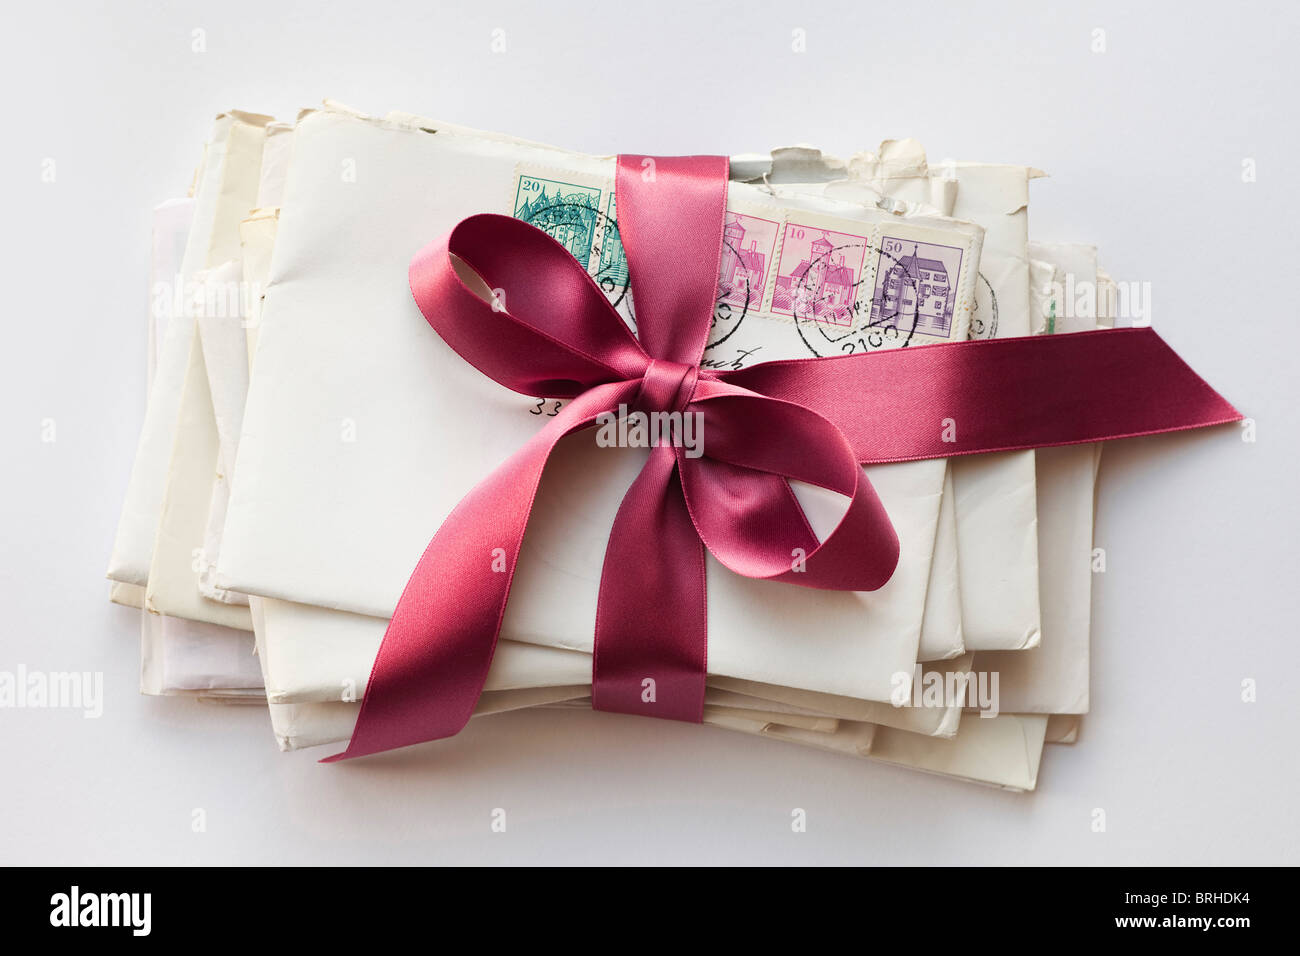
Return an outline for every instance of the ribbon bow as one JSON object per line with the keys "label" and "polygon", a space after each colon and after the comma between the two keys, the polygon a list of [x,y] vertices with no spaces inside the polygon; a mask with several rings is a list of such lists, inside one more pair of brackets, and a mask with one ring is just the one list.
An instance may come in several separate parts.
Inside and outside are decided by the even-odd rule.
{"label": "ribbon bow", "polygon": [[[616,188],[619,228],[636,299],[638,333],[634,336],[583,267],[556,240],[525,222],[499,215],[472,215],[415,255],[410,266],[410,287],[423,316],[458,354],[493,380],[524,395],[566,400],[554,418],[462,500],[439,528],[407,583],[381,645],[349,747],[329,762],[453,735],[467,723],[487,677],[535,494],[548,458],[561,438],[626,410],[699,416],[704,457],[692,458],[678,442],[657,444],[619,506],[606,549],[595,624],[592,699],[594,708],[695,721],[702,717],[706,667],[705,548],[735,574],[816,588],[873,591],[888,581],[898,561],[898,537],[860,465],[1098,441],[1233,422],[1242,417],[1148,328],[923,346],[839,357],[773,362],[725,373],[699,367],[714,314],[728,179],[726,157],[659,157],[650,178],[643,176],[641,155],[618,159]],[[792,479],[829,489],[849,499],[846,512],[824,541],[815,536],[788,483]],[[646,680],[654,681],[653,703],[641,697]],[[492,568],[503,548],[507,565]]]}

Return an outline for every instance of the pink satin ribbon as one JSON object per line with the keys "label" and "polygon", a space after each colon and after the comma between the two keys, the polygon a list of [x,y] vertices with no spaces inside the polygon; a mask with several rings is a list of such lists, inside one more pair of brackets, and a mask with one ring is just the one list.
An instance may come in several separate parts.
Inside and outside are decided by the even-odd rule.
{"label": "pink satin ribbon", "polygon": [[[488,674],[532,505],[546,462],[559,440],[619,408],[701,414],[704,457],[689,458],[682,447],[658,445],[625,495],[607,543],[596,616],[592,700],[598,709],[694,721],[702,718],[707,657],[704,547],[735,574],[815,588],[872,591],[890,579],[898,559],[899,539],[860,465],[1099,441],[1238,421],[1241,416],[1148,328],[913,347],[840,357],[764,363],[729,373],[699,368],[714,310],[728,176],[725,157],[619,157],[616,186],[619,226],[636,299],[639,335],[633,336],[590,276],[562,245],[531,225],[500,215],[471,216],[415,255],[410,268],[411,292],[430,325],[467,361],[503,386],[531,396],[566,400],[556,417],[459,503],[435,534],[406,585],[378,653],[349,748],[326,761],[356,757],[456,734],[470,718]],[[847,497],[847,512],[825,541],[815,536],[788,483],[794,478]],[[472,291],[457,269],[472,271],[490,289],[504,289],[508,311]]]}

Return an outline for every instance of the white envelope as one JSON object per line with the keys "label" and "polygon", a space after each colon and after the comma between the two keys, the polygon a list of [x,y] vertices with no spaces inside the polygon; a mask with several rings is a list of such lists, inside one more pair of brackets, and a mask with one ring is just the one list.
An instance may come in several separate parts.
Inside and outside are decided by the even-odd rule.
{"label": "white envelope", "polygon": [[[223,702],[264,702],[260,669],[253,653],[253,641],[249,632],[145,612],[141,617],[141,693],[156,695],[182,695]],[[175,310],[174,285],[179,274],[193,216],[194,201],[189,199],[167,201],[155,208],[151,265],[150,304],[148,326],[147,378],[152,384],[158,361],[158,345]],[[144,609],[145,588],[113,581],[113,600]]]}
{"label": "white envelope", "polygon": [[260,701],[265,699],[262,677],[251,633],[200,622],[142,612],[141,661],[140,693],[157,695],[234,694]]}
{"label": "white envelope", "polygon": [[[410,571],[443,516],[476,481],[536,430],[535,402],[500,388],[460,361],[427,327],[406,290],[405,270],[411,252],[468,213],[508,209],[509,188],[519,164],[564,165],[571,180],[609,179],[612,163],[482,138],[417,130],[325,109],[304,117],[295,135],[287,200],[281,216],[218,577],[219,584],[236,590],[381,617],[390,613]],[[899,571],[887,587],[873,594],[833,594],[746,580],[710,567],[710,664],[715,673],[887,701],[891,674],[910,668],[915,656],[941,492],[942,462],[868,469],[904,541]],[[589,651],[600,560],[613,511],[638,464],[636,455],[570,444],[548,474],[530,530],[503,634],[522,641]],[[885,217],[823,202],[805,203],[806,214],[857,216],[866,230]],[[925,228],[945,229],[977,259],[979,230],[928,220]],[[778,323],[755,323],[766,349],[780,347]],[[759,192],[736,186],[732,199],[762,203]]]}
{"label": "white envelope", "polygon": [[[952,460],[964,645],[969,650],[1033,648],[1039,640],[1039,626],[1034,450],[963,457]],[[1011,337],[1031,334],[1028,293],[1027,218],[1028,182],[1042,173],[1027,167],[951,161],[928,167],[923,149],[913,139],[883,143],[879,154],[855,156],[848,165],[852,179],[897,200],[938,204],[943,213],[977,223],[985,229],[976,312],[972,321],[974,337]],[[853,196],[852,182],[827,186],[828,194]]]}
{"label": "white envelope", "polygon": [[994,718],[964,720],[957,735],[949,739],[912,734],[888,728],[877,728],[871,751],[872,759],[946,776],[952,776],[1013,791],[1035,790],[1048,721],[1048,716],[1003,714]]}
{"label": "white envelope", "polygon": [[[270,703],[324,703],[362,696],[370,667],[387,625],[385,620],[270,599],[259,599],[264,631],[258,638],[267,696]],[[791,688],[711,676],[705,700],[718,705],[745,706],[774,713],[816,715],[883,724],[917,733],[951,736],[956,733],[963,706],[961,699],[936,707],[901,706],[804,691]],[[488,691],[590,684],[591,659],[589,654],[502,640],[485,685]],[[968,656],[928,667],[968,674],[972,659]]]}
{"label": "white envelope", "polygon": [[[189,333],[193,330],[177,322],[176,335],[160,334],[156,347],[157,369],[152,375],[149,400],[106,576],[115,581],[145,587],[147,580],[172,444],[173,430],[179,407],[189,355]],[[187,264],[192,264],[191,273],[206,266],[207,241],[199,242],[198,235],[210,235],[213,212],[218,198],[226,140],[233,117],[224,113],[215,119],[197,182],[191,228],[180,272],[182,283]]]}
{"label": "white envelope", "polygon": [[[172,315],[159,342],[157,368],[108,569],[109,579],[142,587],[147,584],[161,513],[186,375],[189,370],[194,323],[183,315]],[[231,111],[216,118],[195,194],[193,217],[178,277],[170,277],[175,301],[182,301],[187,286],[200,271],[238,257],[238,222],[247,210],[239,210],[239,197],[256,187],[248,185],[249,164],[238,157],[226,163],[232,130],[237,126],[259,126],[269,121],[268,117]],[[235,137],[236,153],[242,156],[245,137]],[[261,165],[251,167],[254,179]]]}
{"label": "white envelope", "polygon": [[[360,706],[355,696],[343,701],[337,694],[332,700],[308,703],[280,703],[273,700],[268,703],[274,732],[281,750],[292,750],[344,741],[351,736]],[[767,725],[775,722],[809,732],[827,734],[838,730],[839,720],[830,717],[766,710],[768,703],[741,695],[727,696],[725,692],[710,692],[714,699],[705,701],[704,722],[725,725],[736,720]],[[541,686],[484,690],[472,715],[476,717],[531,707],[567,703],[590,709],[589,683],[572,686]],[[267,687],[274,687],[274,656],[270,653],[268,639],[276,632],[276,626],[268,621],[266,611],[273,602],[254,597],[250,601],[253,617],[255,637]],[[342,616],[342,612],[319,612],[325,619]],[[494,662],[494,673],[502,669]],[[534,652],[551,650],[533,647]]]}
{"label": "white envelope", "polygon": [[[1002,714],[995,718],[965,720],[956,736],[949,738],[929,737],[863,722],[840,720],[832,731],[795,727],[783,722],[787,717],[772,719],[751,716],[725,708],[705,706],[705,724],[857,757],[867,757],[927,772],[1018,791],[1034,790],[1049,720],[1048,716]],[[349,738],[360,706],[356,703],[271,704],[272,720],[281,749],[288,750],[341,742]],[[1077,736],[1077,727],[1056,725],[1056,735],[1064,741]],[[500,694],[538,694],[538,704],[546,689],[530,691],[505,691]],[[590,704],[575,698],[558,705],[586,708]]]}
{"label": "white envelope", "polygon": [[[150,303],[148,329],[147,384],[146,397],[152,393],[159,351],[174,304],[173,284],[180,273],[186,244],[194,215],[195,201],[191,196],[166,201],[155,207],[152,216],[152,231],[150,285]],[[144,608],[144,586],[111,581],[110,600],[125,606]],[[201,165],[196,175],[203,174]]]}
{"label": "white envelope", "polygon": [[1082,717],[1078,715],[1050,715],[1048,719],[1045,737],[1045,743],[1061,744],[1073,744],[1077,742],[1081,729]]}
{"label": "white envelope", "polygon": [[269,117],[241,114],[235,116],[228,131],[218,199],[214,207],[207,270],[195,274],[205,280],[197,316],[186,313],[170,324],[175,327],[191,321],[189,359],[156,538],[146,601],[158,613],[251,630],[244,596],[215,584],[204,540],[219,540],[227,497],[226,479],[233,460],[245,389],[247,347],[243,338],[244,293],[239,259],[239,224],[257,203]]}
{"label": "white envelope", "polygon": [[[191,334],[189,354],[166,483],[151,560],[145,598],[147,611],[246,630],[252,629],[247,606],[210,599],[200,591],[200,578],[206,565],[202,549],[215,476],[219,468],[220,447],[211,393],[199,337]],[[238,287],[242,272],[238,262],[233,260],[220,267],[196,274],[206,288]],[[246,353],[242,348],[237,357],[242,360]]]}
{"label": "white envelope", "polygon": [[[945,215],[951,207],[956,184],[927,179],[923,152],[917,168],[913,163],[918,147],[898,163],[882,161],[881,166],[892,177],[921,178],[937,187],[931,202],[900,203],[885,199],[883,193],[856,183],[848,187],[841,180],[848,174],[848,165],[811,147],[787,147],[773,150],[769,157],[749,156],[732,158],[733,175],[752,183],[770,186],[777,195],[835,195],[838,199],[888,211],[899,216],[909,210]],[[964,653],[957,559],[956,513],[950,467],[945,474],[943,495],[918,650],[918,661],[949,660]]]}
{"label": "white envelope", "polygon": [[[1039,449],[1037,455],[1039,546],[1043,640],[1039,647],[1014,653],[980,653],[975,668],[999,671],[1001,704],[1005,710],[1021,713],[1082,714],[1089,710],[1089,653],[1095,476],[1101,444]],[[1085,244],[1030,243],[1032,257],[1051,266],[1056,274],[1055,293],[1045,304],[1055,334],[1093,330],[1099,324],[1092,307],[1078,310],[1059,293],[1067,275],[1074,277],[1072,286],[1097,283],[1096,248]]]}

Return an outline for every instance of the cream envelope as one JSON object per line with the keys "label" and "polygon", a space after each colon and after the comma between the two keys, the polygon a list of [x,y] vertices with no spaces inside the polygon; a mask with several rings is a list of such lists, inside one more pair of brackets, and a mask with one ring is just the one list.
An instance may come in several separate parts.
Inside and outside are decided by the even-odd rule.
{"label": "cream envelope", "polygon": [[[157,368],[108,569],[109,579],[142,587],[147,585],[175,438],[175,430],[188,371],[194,325],[192,319],[173,315],[158,343]],[[263,124],[270,118],[231,111],[215,119],[195,195],[193,217],[179,274],[171,279],[174,302],[186,302],[186,288],[196,273],[238,256],[238,223],[245,211],[231,212],[239,203],[231,198],[247,190],[247,164],[237,159],[227,163],[227,151],[234,127]],[[237,136],[234,141],[238,147],[245,140]]]}
{"label": "cream envelope", "polygon": [[952,737],[958,733],[966,699],[965,692],[974,656],[969,654],[951,661],[923,664],[923,673],[954,674],[957,685],[957,698],[943,702],[942,706],[913,706],[910,695],[899,705],[803,691],[798,689],[720,677],[710,677],[710,687],[729,690],[768,700],[834,716],[845,721],[876,724],[922,735]]}
{"label": "cream envelope", "polygon": [[197,337],[208,388],[208,398],[218,439],[215,473],[211,480],[198,583],[198,589],[204,597],[225,603],[247,605],[247,596],[218,587],[214,580],[214,559],[219,553],[229,496],[230,478],[234,472],[237,445],[246,398],[249,374],[248,349],[244,325],[248,304],[243,283],[245,272],[241,263],[230,263],[225,268],[228,291],[239,305],[237,313],[229,310],[206,311],[198,317]]}
{"label": "cream envelope", "polygon": [[[943,660],[958,656],[964,651],[956,543],[956,512],[950,466],[944,471],[943,488],[918,647],[917,658],[922,661]],[[835,349],[875,347],[887,347],[884,338],[878,343],[869,340],[869,335],[841,335],[839,330],[833,330],[834,340],[822,354],[833,353]],[[771,187],[772,195],[783,198],[825,196],[830,187],[797,184]],[[879,209],[879,195],[873,192],[865,207]],[[861,205],[864,197],[859,193],[839,200]],[[919,205],[913,208],[918,214],[931,215],[928,207]],[[881,262],[890,262],[877,250]],[[933,340],[944,340],[950,336],[936,336]],[[898,214],[897,207],[891,207],[891,213]],[[869,314],[867,321],[878,321]],[[922,341],[931,341],[920,335]]]}
{"label": "cream envelope", "polygon": [[[1082,445],[1037,450],[1040,577],[1044,639],[1040,647],[1014,653],[979,653],[975,667],[1000,671],[1001,707],[1018,713],[1081,714],[1089,710],[1089,659],[1094,487],[1100,445]],[[1097,280],[1096,248],[1088,245],[1031,243],[1032,257],[1051,266],[1057,277],[1052,287],[1056,292],[1045,304],[1052,331],[1057,334],[1092,330],[1099,324],[1090,299],[1081,310],[1062,295],[1066,277],[1073,277],[1069,288],[1094,288]]]}
{"label": "cream envelope", "polygon": [[[270,704],[269,709],[274,733],[281,751],[290,751],[343,742],[350,737],[357,715],[358,706],[336,702],[308,704]],[[563,688],[534,688],[536,689],[485,693],[473,717],[477,717],[540,706],[567,706],[573,703],[586,710],[588,703],[567,696],[574,690]],[[766,716],[743,716],[744,712],[722,707],[706,707],[705,723],[759,735],[774,736],[779,734],[765,731],[778,728],[787,729],[816,738],[838,736],[833,731],[788,727],[776,723]]]}
{"label": "cream envelope", "polygon": [[965,649],[960,592],[961,588],[957,544],[957,520],[952,467],[945,469],[944,483],[926,603],[925,617],[919,642],[917,660],[923,662],[950,660],[963,654]]}
{"label": "cream envelope", "polygon": [[[1039,618],[1034,451],[1023,451],[997,455],[968,456],[952,461],[964,646],[971,650],[1007,650],[1035,647],[1039,640]],[[1028,281],[1027,228],[1028,182],[1042,173],[1027,167],[950,161],[928,168],[924,153],[914,139],[884,143],[879,154],[855,156],[848,165],[852,178],[893,199],[934,203],[950,197],[952,205],[939,207],[944,213],[979,224],[986,229],[972,332],[975,337],[1012,337],[1031,333]],[[853,196],[852,183],[837,183],[825,188],[829,195]]]}
{"label": "cream envelope", "polygon": [[[363,697],[366,677],[387,625],[385,620],[270,599],[259,599],[263,631],[258,640],[268,700],[273,703],[322,703]],[[705,701],[719,705],[743,706],[776,714],[814,715],[874,722],[918,733],[951,736],[957,731],[964,700],[948,701],[941,707],[909,706],[897,706],[720,677],[710,677]],[[590,685],[591,659],[588,654],[510,641],[501,641],[485,687],[492,692],[533,687]],[[970,655],[941,665],[927,665],[927,670],[940,667],[962,675],[970,673]]]}
{"label": "cream envelope", "polygon": [[[265,701],[260,670],[253,654],[253,640],[248,632],[146,612],[141,619],[141,692],[148,694],[184,695],[229,702]],[[179,274],[193,214],[193,199],[167,201],[155,208],[151,271],[147,374],[152,383],[158,360],[158,344],[175,309],[174,284]],[[144,608],[145,588],[113,582],[114,592],[129,589],[139,595],[136,607]]]}
{"label": "cream envelope", "polygon": [[247,351],[243,336],[244,293],[238,256],[240,223],[257,203],[268,118],[259,116],[250,121],[241,115],[234,118],[227,137],[220,191],[214,210],[208,269],[197,274],[205,279],[196,314],[179,317],[192,322],[190,353],[156,539],[146,600],[152,611],[232,627],[251,629],[244,597],[218,586],[212,579],[211,560],[204,550],[205,539],[219,538],[227,495],[226,478],[231,467],[246,387]]}
{"label": "cream envelope", "polygon": [[114,582],[110,583],[109,597],[111,602],[128,607],[143,609],[145,589],[139,586]]}
{"label": "cream envelope", "polygon": [[[201,552],[213,486],[213,476],[218,473],[220,448],[209,383],[198,336],[191,336],[189,359],[175,431],[175,436],[145,597],[147,611],[251,631],[248,606],[213,600],[202,594],[198,583],[206,563]],[[205,289],[237,287],[242,274],[239,264],[233,260],[218,268],[197,274]]]}
{"label": "cream envelope", "polygon": [[[189,336],[193,328],[178,322],[172,335],[173,322],[168,321],[166,331],[159,336],[155,349],[157,367],[150,377],[151,385],[145,417],[126,492],[107,574],[112,580],[142,587],[146,586],[171,451],[174,424],[178,412],[189,355]],[[206,266],[207,243],[199,241],[200,234],[210,235],[213,212],[218,197],[226,140],[233,117],[224,113],[215,119],[198,179],[186,250],[179,273],[182,284],[187,263],[192,273]],[[169,304],[175,295],[168,295]]]}
{"label": "cream envelope", "polygon": [[[790,726],[797,718],[771,711],[771,703],[761,702],[768,712],[760,717],[757,708],[726,707],[735,702],[710,686],[708,700],[705,711],[705,724],[859,757],[869,755],[877,733],[889,735],[883,758],[893,763],[1012,789],[1033,789],[1047,720],[1020,717],[972,718],[965,721],[947,749],[925,747],[922,736],[861,721],[838,720],[833,728]],[[342,701],[337,686],[331,700],[306,703],[270,703],[272,723],[282,751],[342,742],[349,738],[360,706],[354,701]],[[254,623],[268,687],[275,687],[277,628],[264,613],[278,604],[280,612],[300,612],[304,619],[326,628],[349,616],[343,613],[253,598]],[[589,709],[585,686],[575,687],[488,690],[484,695],[476,715],[501,709],[504,701],[519,707],[550,704],[548,699],[565,699],[565,705]],[[488,686],[508,685],[501,677],[503,655],[497,655]],[[319,634],[318,646],[328,648],[328,631]],[[762,693],[779,693],[784,689],[761,686]],[[824,702],[827,695],[806,695],[818,703]],[[893,713],[921,712],[902,707]],[[374,622],[380,636],[384,621]],[[1068,727],[1059,732],[1068,737]]]}
{"label": "cream envelope", "polygon": [[[951,468],[946,468],[943,491],[917,656],[920,661],[946,660],[961,655],[964,649],[957,551],[956,513]],[[828,174],[841,172],[835,160],[824,157],[816,150],[797,150],[802,161],[790,163],[772,162],[764,174],[770,178],[774,172],[778,181],[793,175],[820,171]],[[825,195],[832,185],[778,182],[772,191],[776,195]],[[842,200],[866,205],[870,208],[887,208],[896,215],[900,210],[898,205],[882,204],[883,196],[876,192],[856,189],[843,195]],[[847,342],[840,343],[840,347],[856,347],[868,339],[849,335]],[[792,150],[773,150],[773,157],[787,156]],[[931,209],[923,204],[915,204],[914,209]],[[872,347],[884,344],[883,337],[880,342],[871,342]]]}
{"label": "cream envelope", "polygon": [[964,720],[957,735],[949,739],[919,735],[882,727],[877,728],[871,750],[872,759],[946,776],[952,776],[1013,791],[1035,790],[1048,721],[1048,716],[1003,714],[994,718]]}
{"label": "cream envelope", "polygon": [[[150,288],[151,299],[148,324],[147,395],[152,393],[160,346],[174,306],[173,284],[180,273],[186,244],[194,215],[195,201],[192,196],[167,201],[154,208],[152,216],[152,234]],[[138,608],[144,608],[145,591],[143,586],[113,581],[110,588],[110,599],[115,603]]]}
{"label": "cream envelope", "polygon": [[[832,731],[794,727],[777,720],[748,716],[742,711],[706,705],[705,724],[858,757],[865,757],[941,775],[1018,791],[1035,789],[1049,717],[1002,714],[995,718],[966,720],[957,736],[948,739],[925,736],[862,722],[840,720]],[[282,750],[290,750],[342,742],[350,736],[359,706],[354,703],[271,704],[272,722]],[[1077,734],[1077,727],[1056,725],[1056,734],[1065,740]],[[551,706],[540,699],[546,689],[498,693],[508,694],[537,694],[536,703]],[[573,699],[555,706],[587,708],[589,702]]]}
{"label": "cream envelope", "polygon": [[[245,286],[257,293],[249,298],[245,334],[248,351],[247,361],[251,369],[255,355],[258,332],[261,320],[262,297],[261,293],[268,275],[278,221],[279,210],[278,206],[256,208],[240,225],[241,249]],[[210,553],[220,555],[219,547]]]}
{"label": "cream envelope", "polygon": [[[261,166],[256,195],[256,209],[238,224],[243,286],[238,292],[239,315],[202,314],[197,321],[218,436],[218,468],[213,483],[203,547],[203,561],[198,588],[207,597],[229,603],[247,604],[247,596],[218,587],[214,579],[216,558],[219,554],[246,397],[256,329],[260,319],[261,289],[269,272],[269,255],[274,235],[265,233],[268,223],[273,231],[277,205],[281,201],[291,148],[293,127],[289,124],[272,123],[265,127],[260,155]],[[254,256],[249,262],[241,259],[246,251]]]}
{"label": "cream envelope", "polygon": [[[468,213],[510,209],[511,187],[543,166],[596,195],[611,176],[611,162],[481,138],[416,130],[324,109],[303,118],[295,135],[288,196],[281,217],[217,579],[226,588],[381,617],[390,612],[412,566],[445,512],[481,477],[534,431],[543,403],[507,392],[468,367],[429,330],[408,296],[404,275],[410,252]],[[915,655],[942,488],[942,462],[868,469],[905,544],[898,574],[875,594],[835,594],[747,581],[710,567],[710,661],[715,673],[887,701],[891,674],[911,668]],[[613,509],[638,466],[637,455],[570,442],[545,480],[502,634],[522,641],[589,651],[600,561]],[[907,235],[942,236],[965,251],[959,289],[973,289],[980,231],[944,220],[895,223],[886,214],[812,200],[791,212],[816,224],[854,222],[859,234],[896,229]],[[765,358],[799,353],[798,323],[747,322]],[[736,185],[731,192],[735,204],[772,205],[760,191]],[[835,520],[831,503],[809,502],[813,526]],[[954,319],[961,322],[973,296],[966,292]],[[736,361],[731,347],[717,360]]]}
{"label": "cream envelope", "polygon": [[1082,717],[1078,715],[1049,715],[1044,743],[1063,744],[1073,744],[1077,742],[1081,729]]}
{"label": "cream envelope", "polygon": [[[360,706],[355,697],[342,699],[337,695],[330,701],[307,703],[268,703],[273,729],[281,750],[292,750],[344,741],[350,737]],[[777,722],[809,732],[834,733],[840,722],[832,717],[766,710],[766,702],[744,696],[710,692],[715,698],[706,702],[704,719],[707,724],[741,720],[765,724]],[[474,712],[475,717],[536,706],[571,703],[589,710],[589,683],[573,686],[530,687],[486,690],[481,696]],[[267,686],[275,686],[267,638],[276,631],[265,613],[270,602],[253,596],[250,600],[253,617],[255,638]],[[499,664],[494,662],[494,674],[501,671]],[[341,612],[323,612],[327,615],[340,616]]]}

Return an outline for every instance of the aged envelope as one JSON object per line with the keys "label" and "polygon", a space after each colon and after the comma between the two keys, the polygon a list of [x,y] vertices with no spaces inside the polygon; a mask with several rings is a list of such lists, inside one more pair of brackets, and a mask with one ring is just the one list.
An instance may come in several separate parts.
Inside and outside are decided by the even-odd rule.
{"label": "aged envelope", "polygon": [[[840,720],[831,731],[790,726],[783,715],[775,719],[755,718],[734,709],[706,706],[705,724],[859,757],[866,757],[932,773],[1013,790],[1034,790],[1049,717],[1002,714],[995,718],[965,720],[959,733],[951,738],[930,737],[864,722]],[[324,702],[307,704],[271,704],[272,721],[281,749],[290,750],[345,741],[350,736],[359,706],[354,703]],[[543,689],[533,691],[495,692],[538,695],[522,706],[546,705]],[[566,700],[563,706],[587,707],[587,703],[577,698]],[[1071,728],[1057,726],[1057,734],[1068,739]]]}
{"label": "aged envelope", "polygon": [[[950,462],[954,485],[964,644],[970,650],[1033,648],[1039,639],[1034,451],[964,457]],[[942,212],[978,224],[986,229],[972,330],[974,337],[1007,337],[1031,334],[1028,292],[1027,217],[1029,181],[1042,173],[1028,167],[949,161],[930,167],[918,143],[906,140],[883,143],[879,154],[855,156],[848,164],[852,179],[894,199],[941,204]],[[826,186],[830,195],[852,195],[852,182]]]}
{"label": "aged envelope", "polygon": [[[195,201],[192,196],[164,201],[153,209],[150,284],[150,303],[148,329],[147,396],[152,393],[160,345],[174,307],[173,285],[181,271],[184,252],[194,215]],[[140,585],[111,581],[110,599],[115,603],[138,608],[144,608],[145,589]]]}
{"label": "aged envelope", "polygon": [[[1042,614],[1044,638],[1040,647],[1014,653],[980,653],[975,667],[1000,671],[1002,707],[1018,713],[1083,714],[1089,710],[1089,658],[1094,490],[1099,444],[1043,449],[1037,451],[1039,544]],[[1096,247],[1081,244],[1031,243],[1032,258],[1052,266],[1056,277],[1053,287],[1057,292],[1045,305],[1051,330],[1056,334],[1091,330],[1099,325],[1092,297],[1083,298],[1083,309],[1064,297],[1067,276],[1070,288],[1096,288],[1097,274]]]}
{"label": "aged envelope", "polygon": [[[359,709],[359,703],[355,697],[344,700],[337,694],[332,700],[309,703],[269,703],[273,729],[282,750],[291,750],[343,741],[350,737]],[[775,723],[815,733],[835,733],[840,722],[832,717],[766,710],[766,702],[737,695],[730,697],[723,694],[706,703],[705,722],[722,724],[737,720],[766,724]],[[486,690],[481,697],[474,713],[475,717],[531,707],[566,702],[590,709],[589,682],[578,685]],[[264,668],[267,686],[273,686],[274,678],[267,664],[271,659],[265,640],[275,627],[268,626],[263,599],[253,597],[250,601],[259,656]]]}
{"label": "aged envelope", "polygon": [[[172,432],[180,402],[185,373],[188,366],[190,325],[168,322],[166,331],[157,339],[157,370],[151,377],[150,396],[108,568],[109,579],[142,587],[146,586],[172,443]],[[214,121],[197,186],[186,249],[179,272],[182,284],[187,267],[191,274],[206,266],[207,243],[198,236],[210,234],[213,208],[217,201],[226,140],[233,117],[223,113]],[[171,293],[169,303],[176,297]]]}
{"label": "aged envelope", "polygon": [[251,633],[206,623],[142,613],[141,666],[140,692],[152,695],[187,695],[229,693],[264,701],[261,673]]}
{"label": "aged envelope", "polygon": [[[115,581],[144,587],[148,581],[175,437],[174,433],[189,365],[194,323],[183,315],[172,315],[158,343],[157,368],[109,565],[108,577]],[[230,111],[215,119],[195,195],[193,217],[179,274],[172,282],[173,301],[188,305],[187,287],[197,272],[238,257],[238,222],[247,210],[238,210],[238,197],[255,189],[247,180],[258,175],[261,167],[236,158],[227,164],[227,150],[232,141],[241,155],[247,137],[230,138],[235,127],[266,125],[268,117]]]}
{"label": "aged envelope", "polygon": [[1016,791],[1035,790],[1048,720],[1047,716],[1000,714],[997,718],[964,720],[957,736],[949,739],[912,734],[888,728],[877,728],[871,752],[872,759]]}
{"label": "aged envelope", "polygon": [[204,281],[195,313],[178,317],[191,322],[190,352],[157,534],[146,601],[152,611],[232,627],[251,629],[244,596],[215,585],[204,541],[219,538],[246,389],[247,366],[243,327],[245,307],[242,269],[238,260],[240,223],[257,204],[269,118],[258,116],[251,119],[237,114],[228,131],[218,200],[215,204],[207,270],[195,273]]}
{"label": "aged envelope", "polygon": [[[205,564],[201,550],[213,488],[213,477],[218,473],[220,457],[219,441],[210,388],[198,335],[192,336],[175,435],[146,590],[147,611],[246,630],[252,629],[247,606],[214,600],[201,593],[199,583]],[[239,287],[242,273],[239,263],[233,260],[218,268],[199,273],[205,289]],[[244,360],[243,350],[237,357]]]}

